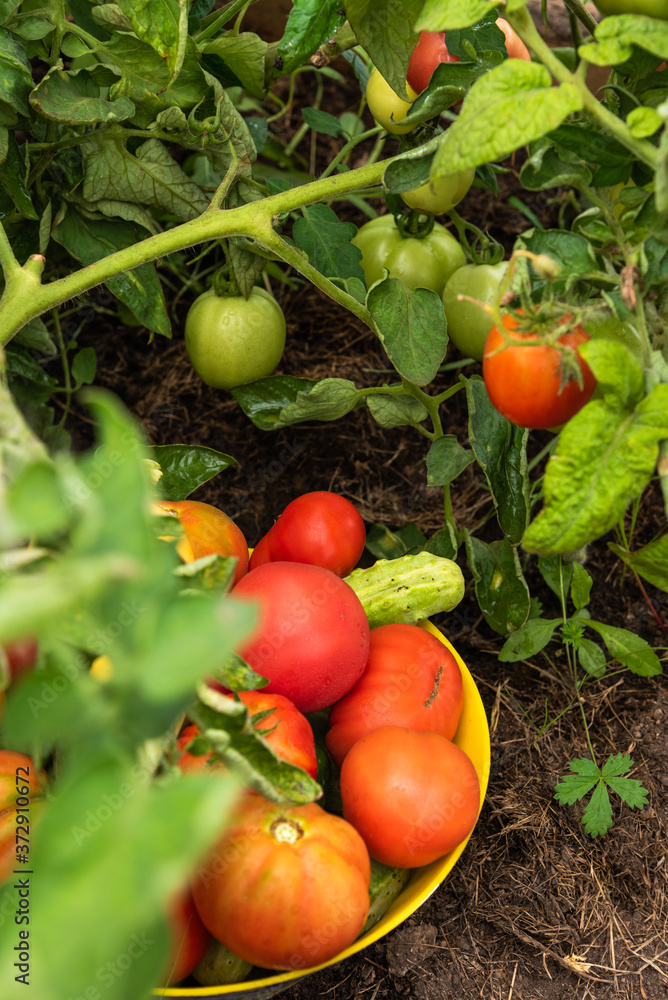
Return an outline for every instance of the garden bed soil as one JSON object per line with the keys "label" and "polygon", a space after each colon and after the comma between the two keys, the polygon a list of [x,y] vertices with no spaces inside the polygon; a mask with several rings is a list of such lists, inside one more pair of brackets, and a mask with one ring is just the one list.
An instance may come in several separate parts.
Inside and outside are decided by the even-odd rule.
{"label": "garden bed soil", "polygon": [[[633,774],[649,791],[649,805],[638,811],[614,801],[614,827],[605,838],[591,839],[582,829],[580,808],[563,808],[554,800],[554,787],[574,757],[589,755],[579,709],[572,705],[568,678],[557,642],[529,663],[505,664],[496,659],[504,639],[487,627],[475,601],[470,574],[463,561],[467,594],[455,611],[434,621],[460,652],[478,684],[491,728],[492,764],[488,794],[474,835],[450,877],[408,921],[360,954],[296,983],[283,994],[287,1000],[354,1000],[445,1000],[560,1000],[566,995],[582,1000],[663,1000],[668,994],[668,746],[668,696],[665,680],[615,672],[586,689],[584,704],[599,764],[613,753],[630,753],[634,761]],[[302,425],[268,433],[255,429],[229,393],[206,387],[190,368],[183,343],[184,300],[173,310],[173,339],[149,339],[145,330],[101,328],[99,320],[83,331],[81,344],[94,343],[98,354],[98,383],[113,390],[139,418],[150,442],[208,445],[232,455],[237,463],[192,495],[217,505],[233,517],[254,545],[289,501],[300,493],[323,488],[340,492],[356,503],[368,526],[379,522],[395,530],[412,521],[428,536],[442,526],[442,493],[426,485],[425,457],[429,442],[410,428],[380,429],[364,409],[332,423]],[[286,314],[289,340],[279,372],[313,378],[336,375],[366,386],[392,380],[381,346],[362,323],[306,284],[284,287],[271,282]],[[586,566],[594,581],[590,611],[596,619],[636,631],[666,655],[667,595],[647,584],[644,591],[607,547],[612,535],[589,545]],[[461,207],[462,215],[488,230],[508,248],[529,223],[514,197],[549,225],[563,202],[559,192],[530,195],[519,187],[515,162],[510,160],[498,196],[474,188]],[[453,487],[453,510],[459,526],[474,528],[491,504],[472,466]],[[664,528],[665,515],[658,485],[644,495],[633,540],[638,547]],[[466,444],[467,426],[464,392],[449,400],[443,428]],[[558,615],[556,599],[543,583],[532,559],[525,572],[546,616]],[[90,417],[77,402],[67,423],[80,447],[92,441]],[[327,110],[340,114],[346,97],[338,87]],[[531,434],[531,451],[536,454],[549,438],[541,432]],[[360,96],[351,85],[348,110],[354,110]],[[326,137],[319,137],[318,156],[327,159]],[[365,220],[346,206],[346,214],[359,224]],[[451,345],[446,362],[460,359]],[[457,375],[443,375],[443,389]]]}

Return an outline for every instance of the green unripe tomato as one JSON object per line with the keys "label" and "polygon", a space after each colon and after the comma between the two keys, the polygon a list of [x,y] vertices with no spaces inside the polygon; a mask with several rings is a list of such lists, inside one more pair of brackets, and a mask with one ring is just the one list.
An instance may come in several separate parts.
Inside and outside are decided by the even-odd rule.
{"label": "green unripe tomato", "polygon": [[369,109],[376,122],[381,125],[389,132],[396,134],[411,132],[416,126],[400,125],[401,121],[405,118],[416,95],[407,84],[407,91],[411,98],[411,102],[404,101],[396,94],[378,70],[374,69],[369,78],[366,89],[366,98]]}
{"label": "green unripe tomato", "polygon": [[460,268],[451,276],[446,285],[442,297],[448,328],[449,337],[463,355],[482,361],[486,339],[494,323],[493,318],[483,309],[474,302],[458,300],[458,295],[466,295],[486,305],[492,305],[496,299],[500,287],[507,273],[509,264],[506,260],[494,265],[480,264],[468,264]]}
{"label": "green unripe tomato", "polygon": [[460,245],[453,235],[442,225],[435,223],[429,235],[423,238],[402,236],[391,214],[386,214],[363,224],[351,242],[362,251],[362,264],[368,289],[383,276],[383,268],[388,269],[390,277],[400,279],[410,289],[418,287],[431,289],[441,296],[447,279],[458,269],[466,263],[466,257]]}
{"label": "green unripe tomato", "polygon": [[401,194],[403,201],[411,208],[424,214],[439,215],[449,211],[463,199],[471,187],[475,174],[474,168],[430,180],[425,184]]}
{"label": "green unripe tomato", "polygon": [[285,319],[281,308],[271,294],[259,287],[254,287],[247,301],[243,296],[217,296],[212,287],[194,301],[187,314],[185,325],[185,342],[188,355],[193,367],[205,383],[216,388],[229,388],[271,375],[279,363],[285,346],[286,328]]}
{"label": "green unripe tomato", "polygon": [[595,0],[595,5],[603,16],[613,15],[630,14],[645,15],[661,19],[668,19],[668,0]]}

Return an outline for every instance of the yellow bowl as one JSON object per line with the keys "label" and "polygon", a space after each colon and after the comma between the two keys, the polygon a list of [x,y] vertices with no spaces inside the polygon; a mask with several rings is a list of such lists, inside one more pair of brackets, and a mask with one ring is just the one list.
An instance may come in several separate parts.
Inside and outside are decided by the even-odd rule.
{"label": "yellow bowl", "polygon": [[[178,998],[182,1000],[264,1000],[286,990],[298,980],[328,966],[335,964],[361,951],[391,931],[415,912],[447,877],[461,855],[469,838],[443,857],[428,865],[413,870],[407,884],[379,922],[346,949],[327,962],[307,970],[283,972],[228,985],[199,987],[167,987],[154,990],[154,996]],[[480,808],[483,803],[487,788],[490,766],[490,733],[485,711],[476,685],[468,669],[457,652],[440,631],[428,622],[423,625],[442,642],[454,655],[462,673],[464,696],[463,709],[454,742],[465,751],[473,763],[480,781]]]}

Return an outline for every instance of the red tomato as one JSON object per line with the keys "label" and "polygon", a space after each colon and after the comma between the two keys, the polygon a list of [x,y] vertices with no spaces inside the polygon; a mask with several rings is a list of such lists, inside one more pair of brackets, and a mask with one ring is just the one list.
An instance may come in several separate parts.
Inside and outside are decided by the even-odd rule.
{"label": "red tomato", "polygon": [[182,501],[158,501],[158,507],[178,518],[183,529],[184,534],[177,544],[177,550],[184,562],[192,562],[207,555],[216,554],[235,557],[237,562],[234,578],[234,584],[238,582],[248,569],[248,547],[245,537],[234,521],[218,508],[202,502],[186,500]]}
{"label": "red tomato", "polygon": [[0,647],[0,688],[6,689],[11,682],[28,673],[34,668],[37,659],[38,649],[37,639],[33,636],[25,636],[6,643]]}
{"label": "red tomato", "polygon": [[29,846],[32,840],[34,825],[43,804],[39,801],[44,795],[46,784],[46,775],[37,769],[31,757],[19,752],[8,750],[0,750],[0,881],[4,880],[17,865],[17,857],[21,855],[27,856]]}
{"label": "red tomato", "polygon": [[324,811],[316,804],[297,806],[274,804],[259,796],[242,798],[222,839],[196,874],[193,884],[193,897],[202,920],[213,936],[246,962],[268,969],[303,969],[327,961],[353,942],[363,928],[369,905],[370,861],[362,837],[342,818]]}
{"label": "red tomato", "polygon": [[[450,54],[445,43],[445,32],[436,32],[422,31],[413,51],[407,72],[407,81],[411,88],[418,94],[425,90],[429,84],[431,76],[439,63],[460,61],[458,57]],[[497,27],[505,34],[507,54],[511,58],[517,58],[530,61],[530,53],[521,39],[507,21],[501,17],[496,20]]]}
{"label": "red tomato", "polygon": [[161,983],[168,986],[179,982],[189,976],[205,955],[212,940],[211,936],[205,927],[195,907],[190,890],[177,898],[169,910],[168,919],[170,927],[170,954]]}
{"label": "red tomato", "polygon": [[343,578],[354,568],[362,553],[366,537],[364,522],[353,504],[341,495],[326,491],[316,491],[299,496],[288,505],[251,555],[250,564],[251,569],[268,562],[282,561],[306,563],[322,567]]}
{"label": "red tomato", "polygon": [[332,708],[329,715],[329,728],[325,740],[327,748],[338,766],[355,743],[373,729],[388,725],[403,726],[414,730],[439,732],[450,740],[454,737],[463,706],[463,687],[461,673],[453,655],[435,636],[414,624],[389,624],[372,629],[368,663],[363,675],[347,695]]}
{"label": "red tomato", "polygon": [[410,868],[424,865],[436,860],[464,841],[474,827],[480,807],[480,790],[478,777],[472,762],[462,750],[439,733],[421,732],[394,726],[385,726],[371,731],[353,746],[343,761],[340,776],[343,815],[361,834],[372,858],[386,865]]}
{"label": "red tomato", "polygon": [[459,57],[450,55],[445,44],[445,32],[431,31],[422,31],[411,57],[407,72],[407,81],[410,87],[418,94],[427,89],[432,73],[438,64],[444,62],[459,62]]}
{"label": "red tomato", "polygon": [[[247,706],[252,716],[268,712],[272,713],[255,721],[255,727],[276,754],[288,762],[303,769],[315,779],[317,771],[317,762],[313,732],[308,721],[289,699],[278,694],[268,694],[263,691],[247,691],[239,693],[240,700]],[[179,767],[184,771],[198,771],[206,768],[211,754],[193,755],[185,749],[200,732],[195,725],[190,725],[183,730],[177,741],[178,748],[185,751],[179,759]]]}
{"label": "red tomato", "polygon": [[[562,353],[555,347],[543,344],[531,345],[539,340],[536,333],[521,333],[517,330],[518,320],[507,313],[503,318],[504,329],[523,344],[510,345],[494,354],[503,344],[503,335],[496,325],[492,327],[486,341],[483,359],[483,376],[490,399],[498,411],[507,419],[516,425],[536,429],[549,429],[565,423],[586,404],[593,394],[596,384],[595,376],[584,360],[578,357],[582,380],[582,388],[575,378],[562,379]],[[583,327],[579,325],[557,339],[559,343],[574,349],[590,339]]]}
{"label": "red tomato", "polygon": [[308,713],[323,709],[343,697],[360,677],[366,665],[370,639],[368,622],[361,602],[350,586],[329,570],[301,563],[273,562],[255,568],[243,578],[233,591],[235,597],[259,602],[260,608],[260,623],[253,636],[238,652],[254,670],[270,680],[263,692],[282,694],[290,699],[301,712]]}

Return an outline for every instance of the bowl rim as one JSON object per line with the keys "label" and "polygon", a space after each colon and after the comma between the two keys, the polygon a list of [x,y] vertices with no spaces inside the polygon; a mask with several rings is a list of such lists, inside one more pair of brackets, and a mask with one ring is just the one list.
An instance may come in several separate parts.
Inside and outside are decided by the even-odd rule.
{"label": "bowl rim", "polygon": [[[214,986],[197,986],[187,987],[171,986],[154,988],[152,996],[174,998],[178,1000],[196,1000],[221,997],[233,998],[243,996],[251,1000],[254,994],[282,985],[286,988],[303,978],[355,955],[392,931],[409,917],[434,893],[457,863],[475,828],[475,824],[468,836],[450,852],[430,864],[412,870],[409,880],[378,923],[336,956],[318,965],[304,969],[278,972],[265,977]],[[462,675],[464,694],[464,706],[458,729],[452,741],[458,744],[475,734],[476,742],[472,759],[480,782],[480,801],[477,824],[487,791],[491,760],[491,744],[488,720],[478,688],[468,667],[443,632],[428,620],[419,624],[442,642],[454,656]],[[410,892],[410,902],[405,899],[406,892]]]}

